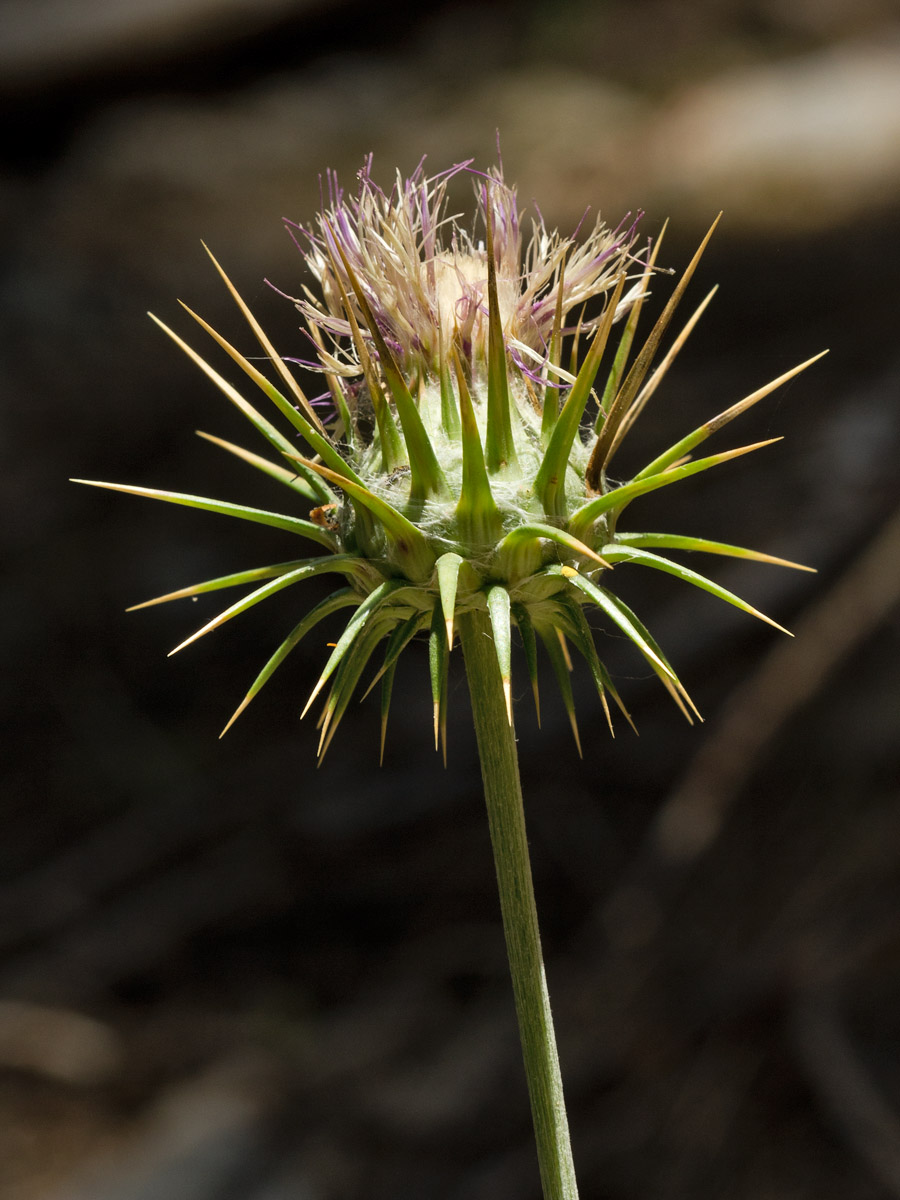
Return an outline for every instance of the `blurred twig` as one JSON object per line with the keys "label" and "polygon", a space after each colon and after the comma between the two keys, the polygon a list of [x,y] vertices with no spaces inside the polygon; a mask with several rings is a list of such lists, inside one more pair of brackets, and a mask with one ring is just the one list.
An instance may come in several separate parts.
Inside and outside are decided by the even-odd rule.
{"label": "blurred twig", "polygon": [[192,935],[237,912],[259,910],[282,904],[290,889],[284,866],[274,845],[252,831],[232,835],[228,840],[207,847],[190,861],[178,863],[133,887],[122,896],[88,911],[80,922],[56,933],[50,941],[7,961],[0,972],[0,995],[72,1004],[93,998],[126,977],[151,969]]}
{"label": "blurred twig", "polygon": [[826,986],[799,993],[791,1014],[793,1039],[815,1092],[830,1112],[846,1138],[868,1164],[890,1195],[900,1197],[900,1118],[889,1106],[866,1069],[842,1021],[835,989]]}
{"label": "blurred twig", "polygon": [[865,551],[796,624],[794,639],[775,642],[756,673],[732,694],[716,729],[697,755],[682,782],[669,797],[655,820],[652,836],[658,852],[668,860],[690,860],[703,853],[720,831],[729,807],[762,754],[793,714],[818,693],[825,680],[856,648],[872,634],[900,600],[900,508],[887,521]]}
{"label": "blurred twig", "polygon": [[[635,862],[605,907],[605,923],[613,939],[638,943],[654,933],[662,892],[672,888],[710,847],[724,825],[735,798],[780,730],[803,705],[816,695],[828,677],[878,628],[900,599],[900,507],[886,521],[874,539],[831,588],[805,612],[795,626],[796,638],[775,643],[756,672],[732,694],[715,728],[694,759],[682,781],[668,797],[651,826]],[[624,927],[634,913],[634,930]]]}

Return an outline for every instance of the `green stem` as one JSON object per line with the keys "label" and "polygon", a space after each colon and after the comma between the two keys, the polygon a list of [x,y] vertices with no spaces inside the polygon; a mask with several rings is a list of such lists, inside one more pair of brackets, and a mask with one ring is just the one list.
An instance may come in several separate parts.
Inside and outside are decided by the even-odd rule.
{"label": "green stem", "polygon": [[477,738],[504,927],[545,1200],[578,1200],[557,1050],[544,969],[526,833],[514,729],[508,721],[501,676],[487,613],[473,610],[460,616],[458,625],[465,661]]}

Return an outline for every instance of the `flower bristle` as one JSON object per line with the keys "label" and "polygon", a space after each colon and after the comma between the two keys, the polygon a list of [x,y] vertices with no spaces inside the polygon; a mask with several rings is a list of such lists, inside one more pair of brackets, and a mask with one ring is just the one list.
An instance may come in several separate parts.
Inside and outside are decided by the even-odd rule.
{"label": "flower bristle", "polygon": [[[629,563],[668,573],[782,629],[739,597],[659,552],[693,551],[798,567],[774,556],[698,537],[617,529],[622,513],[637,498],[768,444],[762,442],[688,461],[696,446],[821,356],[810,359],[720,413],[659,454],[629,480],[612,483],[606,469],[700,318],[710,292],[652,370],[663,338],[716,224],[716,219],[642,344],[637,332],[660,244],[638,246],[636,219],[611,230],[598,218],[582,241],[548,230],[539,214],[524,252],[516,194],[497,167],[483,175],[467,161],[429,178],[422,166],[387,192],[374,183],[368,159],[349,198],[328,173],[329,203],[313,227],[290,226],[320,295],[305,287],[295,301],[335,408],[324,422],[216,259],[212,260],[280,381],[278,386],[193,311],[187,310],[288,421],[285,435],[180,337],[158,322],[280,456],[276,462],[209,435],[201,435],[279,481],[313,511],[308,516],[284,515],[212,499],[125,485],[95,484],[274,526],[316,542],[326,554],[243,571],[179,589],[148,604],[266,580],[181,643],[182,648],[285,587],[328,571],[344,575],[343,586],[305,615],[275,650],[225,727],[226,731],[296,646],[322,620],[343,608],[352,608],[304,711],[326,689],[318,753],[324,756],[372,656],[382,644],[381,754],[395,670],[402,651],[420,634],[428,638],[434,742],[445,750],[448,662],[458,616],[475,608],[487,611],[512,724],[511,631],[518,628],[539,719],[536,646],[540,641],[551,661],[580,752],[570,675],[569,644],[587,664],[612,730],[608,698],[632,721],[599,655],[586,613],[592,610],[628,638],[688,718],[697,712],[669,661],[637,617],[609,588],[612,569]],[[463,171],[473,175],[478,221],[471,235],[446,210],[448,182]],[[600,310],[588,319],[579,314],[589,300]],[[311,452],[301,454],[290,435],[303,437]],[[566,339],[572,345],[570,369],[564,368]]]}

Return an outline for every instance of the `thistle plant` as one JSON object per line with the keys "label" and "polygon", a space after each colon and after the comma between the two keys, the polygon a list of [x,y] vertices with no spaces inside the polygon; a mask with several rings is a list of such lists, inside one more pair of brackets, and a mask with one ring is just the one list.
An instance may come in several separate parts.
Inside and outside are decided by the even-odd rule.
{"label": "thistle plant", "polygon": [[[484,175],[465,163],[430,178],[420,168],[385,192],[371,177],[371,159],[359,174],[357,194],[348,197],[329,173],[327,202],[311,227],[287,225],[319,290],[304,287],[294,301],[306,327],[301,358],[280,356],[222,268],[212,260],[262,349],[269,374],[189,308],[188,313],[279,412],[280,428],[174,331],[153,318],[270,444],[269,458],[207,434],[200,435],[282,483],[290,496],[287,514],[147,487],[102,483],[96,485],[268,525],[313,543],[318,552],[188,585],[135,608],[244,585],[251,589],[175,647],[179,651],[276,593],[319,574],[337,574],[342,585],[304,614],[272,653],[222,732],[228,729],[304,637],[341,609],[347,617],[302,713],[325,693],[319,718],[321,762],[364,675],[369,689],[380,683],[382,756],[395,670],[401,654],[416,638],[427,642],[434,738],[445,754],[449,656],[457,640],[463,647],[544,1193],[547,1200],[572,1200],[577,1194],[531,879],[515,742],[511,673],[512,629],[517,629],[539,719],[538,644],[545,648],[580,752],[570,675],[573,649],[586,665],[611,732],[614,708],[631,724],[624,702],[597,651],[591,617],[626,637],[690,722],[698,712],[668,658],[641,620],[614,592],[614,569],[629,564],[667,573],[782,629],[739,597],[666,553],[688,551],[799,566],[764,553],[693,536],[621,528],[632,501],[760,448],[777,439],[694,457],[705,441],[816,359],[802,363],[687,433],[626,480],[615,479],[612,461],[713,296],[707,294],[657,362],[658,350],[716,224],[710,229],[643,341],[636,333],[657,267],[661,239],[641,246],[635,220],[611,229],[598,219],[581,240],[549,231],[538,213],[525,249],[516,195],[497,168]],[[477,213],[471,233],[446,212],[448,182],[461,170],[473,178]],[[298,363],[319,374],[324,394],[309,400],[291,369]]]}

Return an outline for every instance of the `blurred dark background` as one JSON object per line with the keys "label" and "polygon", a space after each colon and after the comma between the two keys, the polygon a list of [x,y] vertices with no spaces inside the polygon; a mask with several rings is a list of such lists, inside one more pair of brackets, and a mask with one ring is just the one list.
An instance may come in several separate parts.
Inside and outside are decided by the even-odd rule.
{"label": "blurred dark background", "polygon": [[0,861],[0,1198],[26,1200],[537,1200],[537,1176],[463,678],[453,675],[449,770],[431,751],[427,663],[414,651],[400,668],[384,767],[377,768],[378,703],[353,707],[323,769],[314,768],[315,732],[297,719],[324,649],[313,640],[295,654],[221,743],[216,735],[265,658],[317,592],[286,593],[169,661],[164,653],[217,609],[215,600],[125,614],[128,603],[284,553],[284,538],[205,515],[67,485],[69,475],[167,487],[264,505],[281,493],[192,433],[197,428],[248,443],[239,418],[145,318],[149,308],[184,332],[179,295],[230,336],[246,337],[198,242],[208,241],[284,350],[297,344],[296,315],[262,280],[296,293],[304,275],[279,219],[307,220],[317,206],[320,171],[334,166],[348,185],[369,150],[382,180],[428,156],[433,171],[469,155],[489,166],[499,127],[507,176],[552,224],[571,229],[590,203],[615,224],[626,209],[645,208],[647,234],[672,217],[662,259],[680,269],[717,210],[726,214],[690,293],[723,286],[632,443],[644,456],[826,345],[832,354],[745,417],[715,448],[785,434],[758,456],[641,502],[642,524],[731,540],[816,565],[817,575],[713,562],[709,572],[795,630],[794,642],[674,581],[615,574],[669,652],[708,721],[690,729],[634,657],[610,637],[609,659],[641,733],[609,739],[587,678],[576,672],[584,761],[548,685],[540,734],[521,684],[518,728],[538,897],[584,1200],[877,1200],[900,1195],[900,780],[898,669],[900,386],[900,21],[890,0],[531,1],[387,6],[306,0],[5,0],[0,9],[0,186],[4,719]]}

